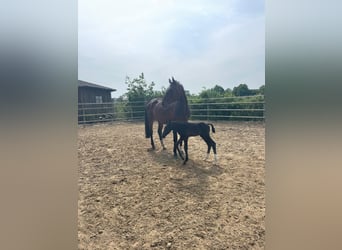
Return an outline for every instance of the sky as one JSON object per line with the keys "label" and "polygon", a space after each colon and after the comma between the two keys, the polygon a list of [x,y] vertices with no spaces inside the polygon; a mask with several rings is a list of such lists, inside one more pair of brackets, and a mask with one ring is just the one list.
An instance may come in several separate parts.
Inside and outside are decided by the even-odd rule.
{"label": "sky", "polygon": [[126,75],[132,79],[136,78],[143,72],[147,83],[155,82],[155,90],[159,90],[163,87],[168,87],[168,80],[172,76],[182,84],[192,94],[197,94],[204,89],[219,85],[226,89],[235,87],[242,83],[247,84],[250,89],[257,88],[265,84],[265,18],[264,1],[259,0],[133,0],[117,1],[109,0],[78,0],[78,79],[117,89],[117,91],[112,93],[112,97],[119,97],[128,90],[125,81]]}

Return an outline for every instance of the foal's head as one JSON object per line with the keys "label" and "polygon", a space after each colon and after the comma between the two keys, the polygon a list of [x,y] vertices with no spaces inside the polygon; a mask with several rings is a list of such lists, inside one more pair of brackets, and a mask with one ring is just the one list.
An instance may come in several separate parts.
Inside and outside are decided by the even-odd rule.
{"label": "foal's head", "polygon": [[168,121],[163,131],[162,136],[164,138],[171,132],[173,128],[172,127],[172,122],[170,121]]}

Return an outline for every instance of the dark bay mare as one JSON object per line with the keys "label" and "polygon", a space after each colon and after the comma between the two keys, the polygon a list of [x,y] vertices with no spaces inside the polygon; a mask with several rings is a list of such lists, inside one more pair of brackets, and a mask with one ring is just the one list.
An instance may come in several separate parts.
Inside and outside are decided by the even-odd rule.
{"label": "dark bay mare", "polygon": [[[156,121],[158,122],[158,133],[161,144],[164,150],[165,148],[163,141],[162,134],[163,125],[167,123],[167,121],[188,121],[190,115],[190,111],[186,95],[183,86],[177,81],[172,77],[172,80],[169,79],[170,86],[168,88],[163,98],[155,98],[151,100],[146,104],[145,109],[145,134],[146,138],[151,138],[151,145],[153,150],[155,149],[155,145],[153,139],[153,122]],[[175,131],[173,134],[174,147],[173,150],[175,158],[177,155],[176,148],[177,138],[177,134]]]}

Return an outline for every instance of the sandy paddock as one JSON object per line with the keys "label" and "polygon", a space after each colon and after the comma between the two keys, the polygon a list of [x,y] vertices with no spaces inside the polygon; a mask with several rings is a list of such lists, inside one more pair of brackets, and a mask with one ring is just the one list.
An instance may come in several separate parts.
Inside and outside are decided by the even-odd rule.
{"label": "sandy paddock", "polygon": [[79,183],[78,222],[78,249],[248,249],[263,249],[265,245],[265,130],[264,123],[254,122],[214,122],[216,133],[211,135],[217,144],[218,158],[218,165],[213,165],[213,154],[207,162],[203,160],[206,154],[206,144],[198,137],[189,139],[189,160],[185,167],[180,159],[174,159],[172,152],[172,133],[165,139],[166,150],[162,150],[155,130],[154,134],[157,151],[148,151],[151,142],[144,137],[144,123],[122,123],[104,124],[78,127]]}

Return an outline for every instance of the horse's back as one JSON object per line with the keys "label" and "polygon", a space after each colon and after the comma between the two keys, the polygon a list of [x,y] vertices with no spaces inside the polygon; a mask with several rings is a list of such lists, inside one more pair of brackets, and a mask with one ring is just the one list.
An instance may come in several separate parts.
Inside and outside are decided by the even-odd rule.
{"label": "horse's back", "polygon": [[159,102],[161,102],[161,99],[159,98],[154,98],[152,99],[146,103],[146,108],[149,109],[147,108],[152,108],[154,106]]}

